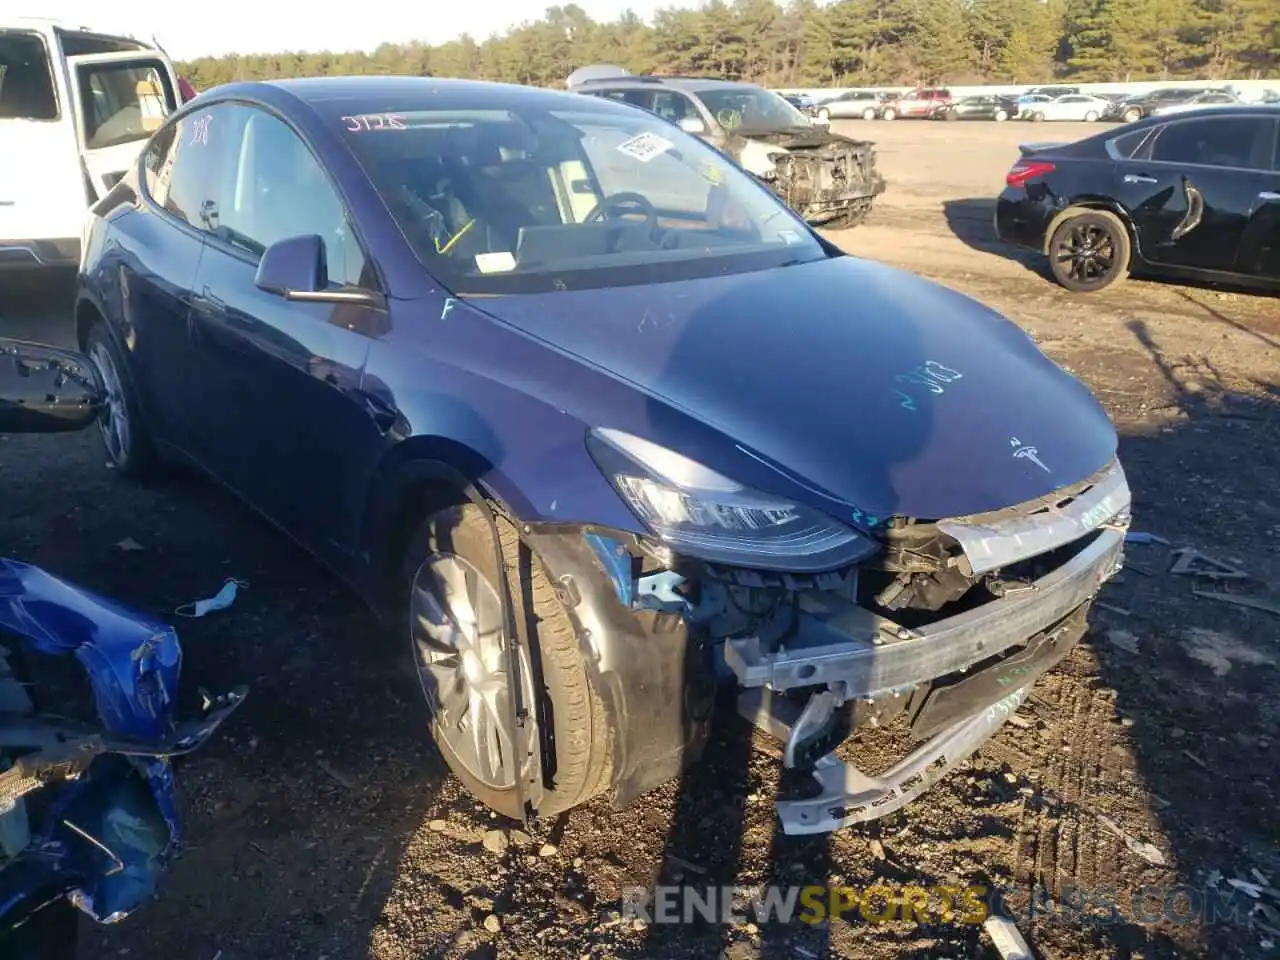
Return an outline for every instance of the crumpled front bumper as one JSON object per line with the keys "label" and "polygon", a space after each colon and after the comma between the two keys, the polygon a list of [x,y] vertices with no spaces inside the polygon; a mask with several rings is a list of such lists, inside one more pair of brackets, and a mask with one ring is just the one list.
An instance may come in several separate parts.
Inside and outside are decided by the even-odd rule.
{"label": "crumpled front bumper", "polygon": [[[65,897],[99,923],[117,922],[150,896],[169,860],[179,851],[181,833],[171,758],[199,749],[246,697],[244,687],[207,702],[198,718],[176,723],[173,716],[182,656],[174,628],[30,565],[0,557],[0,631],[20,638],[27,647],[47,655],[73,654],[87,673],[101,725],[96,728],[37,712],[8,658],[8,648],[0,646],[0,750],[14,761],[0,772],[0,951],[4,935],[45,905]],[[40,793],[39,816],[30,818],[25,798]]]}
{"label": "crumpled front bumper", "polygon": [[[929,739],[896,766],[872,777],[828,753],[812,766],[818,795],[777,804],[784,832],[792,834],[822,833],[884,816],[916,798],[988,740],[1021,703],[1038,677],[1059,662],[1085,633],[1088,607],[1102,585],[1121,568],[1130,496],[1119,465],[1068,509],[1051,511],[1032,523],[1014,517],[1000,526],[974,526],[953,531],[968,540],[965,551],[978,570],[1010,562],[1079,540],[1084,543],[1069,559],[1018,590],[914,630],[836,595],[817,593],[801,595],[797,627],[785,646],[771,649],[756,636],[729,638],[723,647],[726,662],[744,688],[738,709],[759,727],[787,742],[786,765],[793,766],[798,741],[825,727],[840,702],[906,701],[922,686],[927,694],[915,715],[915,727],[924,726]],[[803,707],[780,693],[818,687]]]}

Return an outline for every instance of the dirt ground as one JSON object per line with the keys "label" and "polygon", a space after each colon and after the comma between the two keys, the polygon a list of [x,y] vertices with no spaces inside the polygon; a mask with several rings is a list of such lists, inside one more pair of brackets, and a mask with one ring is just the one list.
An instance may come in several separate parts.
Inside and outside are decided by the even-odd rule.
{"label": "dirt ground", "polygon": [[[1192,577],[1170,575],[1170,547],[1131,545],[1128,570],[1105,591],[1088,640],[1035,688],[1035,696],[976,758],[916,803],[872,826],[818,839],[780,836],[772,809],[778,761],[728,716],[701,766],[622,813],[592,804],[492,852],[485,832],[506,827],[466,797],[424,740],[425,714],[407,660],[337,583],[237,503],[195,478],[138,489],[105,470],[95,436],[0,438],[1,549],[161,615],[237,576],[251,584],[230,611],[182,624],[186,685],[217,689],[250,682],[250,700],[214,742],[179,770],[188,808],[189,846],[157,901],[112,930],[85,926],[84,956],[198,960],[535,957],[948,958],[996,956],[975,925],[853,922],[650,926],[620,917],[622,887],[667,882],[720,885],[982,884],[1006,889],[1024,935],[1044,959],[1268,956],[1280,940],[1280,901],[1264,891],[1258,906],[1230,880],[1280,887],[1277,734],[1280,617],[1194,595]],[[1135,493],[1135,528],[1241,566],[1254,580],[1199,587],[1255,596],[1280,595],[1280,298],[1135,280],[1096,296],[1072,296],[1043,277],[1037,260],[1000,248],[990,231],[992,203],[1020,141],[1079,137],[1084,125],[895,122],[842,125],[875,140],[889,187],[867,224],[831,237],[850,252],[908,268],[976,296],[1024,326],[1056,361],[1087,381],[1123,433],[1122,457]],[[69,341],[65,290],[23,292],[6,283],[0,333]],[[1093,909],[1066,909],[1085,891]],[[1226,912],[1205,905],[1235,892]],[[126,537],[144,549],[119,550]]]}

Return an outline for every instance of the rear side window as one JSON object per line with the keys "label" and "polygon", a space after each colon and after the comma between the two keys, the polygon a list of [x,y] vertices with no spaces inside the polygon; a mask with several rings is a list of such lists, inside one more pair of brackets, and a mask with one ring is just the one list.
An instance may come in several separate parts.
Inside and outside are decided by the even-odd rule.
{"label": "rear side window", "polygon": [[1274,140],[1274,121],[1269,118],[1255,117],[1215,117],[1169,124],[1159,131],[1151,146],[1151,160],[1156,161],[1234,168],[1270,170]]}
{"label": "rear side window", "polygon": [[1110,151],[1115,159],[1133,159],[1153,131],[1149,129],[1142,129],[1115,138],[1109,141]]}
{"label": "rear side window", "polygon": [[59,112],[49,57],[43,38],[34,32],[0,31],[0,119],[17,119],[47,121],[59,119]]}

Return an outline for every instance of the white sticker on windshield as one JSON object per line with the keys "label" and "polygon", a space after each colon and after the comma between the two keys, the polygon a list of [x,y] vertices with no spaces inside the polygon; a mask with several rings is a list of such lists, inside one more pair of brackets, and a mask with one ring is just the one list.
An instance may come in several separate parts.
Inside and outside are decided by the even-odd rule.
{"label": "white sticker on windshield", "polygon": [[783,240],[784,244],[789,245],[793,245],[801,242],[801,238],[799,234],[793,231],[788,230],[778,231],[779,238]]}
{"label": "white sticker on windshield", "polygon": [[673,147],[673,143],[655,134],[646,132],[638,135],[618,145],[616,149],[642,162],[647,162],[656,156],[669,150]]}
{"label": "white sticker on windshield", "polygon": [[507,251],[476,254],[475,259],[477,269],[483,274],[513,271],[517,265],[514,255]]}

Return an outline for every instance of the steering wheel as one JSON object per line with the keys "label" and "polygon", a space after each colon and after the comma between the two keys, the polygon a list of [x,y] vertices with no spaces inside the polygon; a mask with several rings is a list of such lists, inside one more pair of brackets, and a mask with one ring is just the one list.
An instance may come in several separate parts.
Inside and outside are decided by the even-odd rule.
{"label": "steering wheel", "polygon": [[640,213],[644,215],[646,224],[651,231],[656,229],[658,216],[656,208],[646,197],[638,193],[626,191],[614,194],[602,199],[584,218],[584,223],[591,223],[604,220],[606,212],[632,207],[637,209],[623,212]]}

